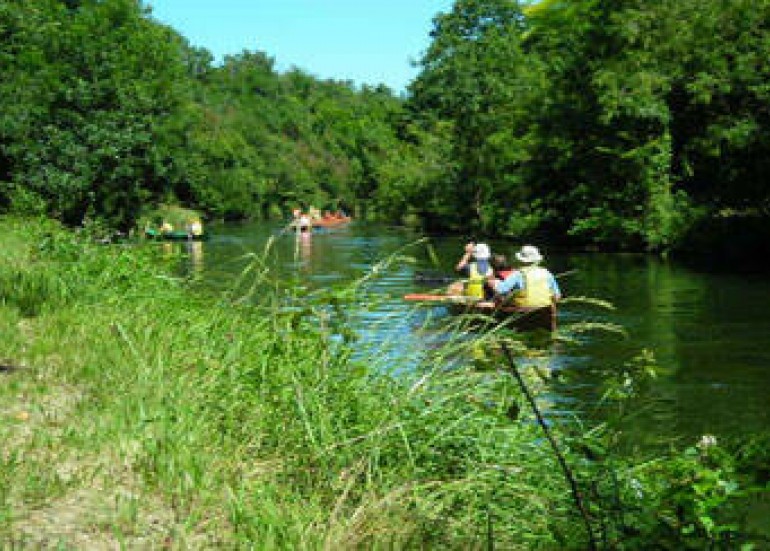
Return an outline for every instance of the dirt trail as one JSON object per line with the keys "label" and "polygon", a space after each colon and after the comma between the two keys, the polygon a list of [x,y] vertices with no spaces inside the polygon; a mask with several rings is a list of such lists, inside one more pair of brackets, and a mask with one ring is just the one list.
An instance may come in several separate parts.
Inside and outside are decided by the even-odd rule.
{"label": "dirt trail", "polygon": [[[190,534],[190,528],[174,509],[160,497],[147,490],[135,469],[138,445],[117,436],[105,440],[97,424],[85,390],[58,380],[57,369],[60,359],[52,356],[44,367],[27,366],[23,360],[5,358],[0,363],[0,482],[0,549],[85,549],[89,550],[142,549],[203,549],[215,547],[215,543]],[[35,339],[34,325],[25,319],[24,328],[17,333],[25,339]]]}

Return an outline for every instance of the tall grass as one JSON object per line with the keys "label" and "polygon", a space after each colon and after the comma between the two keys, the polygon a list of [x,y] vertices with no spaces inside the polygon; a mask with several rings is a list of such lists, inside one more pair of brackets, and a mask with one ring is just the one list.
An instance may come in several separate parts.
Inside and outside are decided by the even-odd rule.
{"label": "tall grass", "polygon": [[[20,541],[32,547],[127,548],[424,548],[585,549],[586,536],[557,463],[516,389],[493,355],[472,360],[474,343],[490,350],[500,338],[528,354],[526,344],[513,342],[502,328],[469,339],[461,322],[444,328],[454,339],[426,352],[417,367],[395,365],[384,349],[364,354],[346,328],[344,313],[365,286],[360,283],[309,293],[272,278],[265,256],[258,254],[232,290],[220,297],[197,295],[166,269],[151,246],[98,246],[49,225],[0,220],[3,250],[0,320],[7,362],[19,367],[0,376],[0,540]],[[590,463],[571,448],[587,443],[558,434],[590,497],[595,523],[602,528],[606,548],[622,548],[623,538],[659,534],[657,511],[640,506],[635,493],[647,466],[631,467],[621,462]],[[661,510],[686,502],[682,489],[665,503],[665,478],[650,476],[648,500]],[[616,394],[630,392],[624,370]],[[634,504],[633,515],[625,515],[619,504]]]}
{"label": "tall grass", "polygon": [[[146,541],[153,517],[164,519],[152,540],[157,544],[168,538],[183,546],[214,545],[307,548],[386,547],[483,547],[492,539],[510,549],[555,546],[554,524],[569,532],[571,513],[566,489],[547,450],[538,443],[535,425],[510,422],[505,409],[516,392],[507,376],[456,366],[449,373],[441,362],[391,376],[398,366],[373,366],[371,359],[353,359],[353,345],[340,338],[329,305],[344,303],[355,291],[337,289],[305,298],[274,282],[258,256],[238,288],[242,291],[219,299],[194,296],[152,259],[152,249],[93,246],[68,234],[56,232],[28,242],[23,269],[8,264],[4,281],[19,277],[27,287],[4,286],[5,303],[29,328],[13,334],[19,361],[31,367],[13,376],[37,405],[3,431],[15,444],[2,456],[14,478],[1,484],[5,533],[40,538],[29,525],[40,508],[56,511],[91,484],[102,490],[81,500],[86,507],[106,507],[109,512],[98,523],[103,537],[128,544]],[[85,511],[44,536],[73,544],[92,524]],[[11,436],[34,425],[33,437]],[[57,281],[51,289],[34,281]],[[16,452],[35,461],[15,461]]]}

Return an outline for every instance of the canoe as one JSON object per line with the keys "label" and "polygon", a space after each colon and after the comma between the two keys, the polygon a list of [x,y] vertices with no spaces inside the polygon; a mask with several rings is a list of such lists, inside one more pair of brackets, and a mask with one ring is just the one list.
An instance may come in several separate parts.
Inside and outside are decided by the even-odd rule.
{"label": "canoe", "polygon": [[[317,230],[322,229],[326,229],[342,227],[348,224],[352,220],[349,216],[345,218],[337,219],[315,219],[311,221],[312,228]],[[288,227],[295,231],[300,231],[303,226],[296,220],[289,223]]]}
{"label": "canoe", "polygon": [[145,236],[150,239],[173,241],[185,241],[189,240],[198,241],[206,241],[210,236],[206,233],[199,235],[191,235],[184,231],[160,232],[159,230],[149,229],[145,231]]}
{"label": "canoe", "polygon": [[446,305],[453,314],[482,314],[500,322],[506,322],[519,331],[530,331],[540,329],[551,331],[555,331],[557,314],[555,306],[551,305],[537,308],[527,308],[497,303],[490,301],[480,301],[469,297],[454,295],[428,294],[409,294],[404,296],[404,300],[420,302],[434,302]]}
{"label": "canoe", "polygon": [[353,219],[350,217],[346,217],[342,218],[326,218],[316,219],[312,220],[313,227],[322,228],[326,228],[337,227],[345,225],[349,223]]}

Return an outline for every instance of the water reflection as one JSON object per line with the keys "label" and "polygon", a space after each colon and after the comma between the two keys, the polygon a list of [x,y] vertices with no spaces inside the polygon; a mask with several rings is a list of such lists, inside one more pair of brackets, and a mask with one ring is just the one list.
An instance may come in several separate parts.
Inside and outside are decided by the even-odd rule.
{"label": "water reflection", "polygon": [[[770,328],[770,315],[765,307],[770,290],[767,282],[720,274],[697,273],[672,261],[642,255],[571,255],[569,262],[579,270],[573,282],[576,289],[587,295],[608,298],[617,308],[605,317],[628,328],[630,338],[620,342],[598,337],[586,341],[579,356],[574,353],[566,358],[567,363],[586,372],[584,380],[591,382],[591,366],[621,368],[642,348],[650,350],[667,373],[653,384],[641,410],[634,420],[633,432],[645,445],[664,443],[686,434],[689,440],[704,434],[731,434],[752,432],[770,421],[766,398],[770,385],[770,351],[766,346]],[[584,389],[566,388],[564,392],[578,397],[585,408],[590,406],[593,395]]]}
{"label": "water reflection", "polygon": [[190,260],[190,264],[193,272],[197,274],[202,272],[205,269],[203,253],[204,245],[202,241],[188,240],[185,244],[187,253]]}
{"label": "water reflection", "polygon": [[312,245],[313,239],[312,232],[296,232],[295,247],[295,258],[297,258],[301,261],[301,265],[304,269],[308,269],[311,265],[312,255]]}
{"label": "water reflection", "polygon": [[204,245],[203,241],[189,240],[183,241],[163,241],[158,244],[160,249],[161,256],[165,259],[169,260],[176,259],[182,261],[182,267],[186,275],[190,276],[203,274],[204,272],[208,275],[204,260]]}

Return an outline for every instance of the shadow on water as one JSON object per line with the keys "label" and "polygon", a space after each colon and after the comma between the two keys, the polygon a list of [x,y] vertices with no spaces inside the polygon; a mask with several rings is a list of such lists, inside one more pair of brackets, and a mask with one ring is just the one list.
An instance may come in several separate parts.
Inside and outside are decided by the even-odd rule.
{"label": "shadow on water", "polygon": [[[548,345],[542,361],[554,372],[569,371],[568,384],[560,384],[558,376],[551,387],[552,415],[572,416],[592,412],[600,391],[597,385],[600,372],[621,367],[644,349],[650,350],[667,374],[654,383],[630,430],[640,445],[658,445],[676,440],[695,441],[701,434],[748,434],[770,426],[767,398],[770,393],[770,310],[768,306],[770,283],[764,278],[731,273],[702,272],[679,262],[644,255],[585,253],[577,254],[549,253],[547,244],[541,244],[552,272],[565,274],[560,282],[566,296],[585,296],[608,300],[617,307],[611,311],[567,304],[560,311],[559,322],[563,329],[576,322],[616,323],[628,330],[627,338],[595,331],[578,336],[579,345]],[[297,237],[292,232],[282,233],[280,224],[257,223],[214,227],[211,240],[179,251],[189,271],[213,288],[225,289],[256,254],[262,254],[269,237],[273,237],[272,268],[279,277],[312,289],[348,282],[366,275],[380,261],[418,240],[420,236],[407,230],[369,224],[353,224],[344,228]],[[404,294],[442,290],[453,277],[453,268],[464,246],[460,238],[432,238],[430,251],[425,244],[408,247],[405,252],[412,260],[398,262],[368,282],[364,293],[369,299],[347,314],[360,338],[359,352],[377,359],[381,365],[416,366],[448,337],[439,322],[450,315],[444,306],[416,307],[401,300]],[[491,243],[493,250],[511,256],[520,243]]]}

